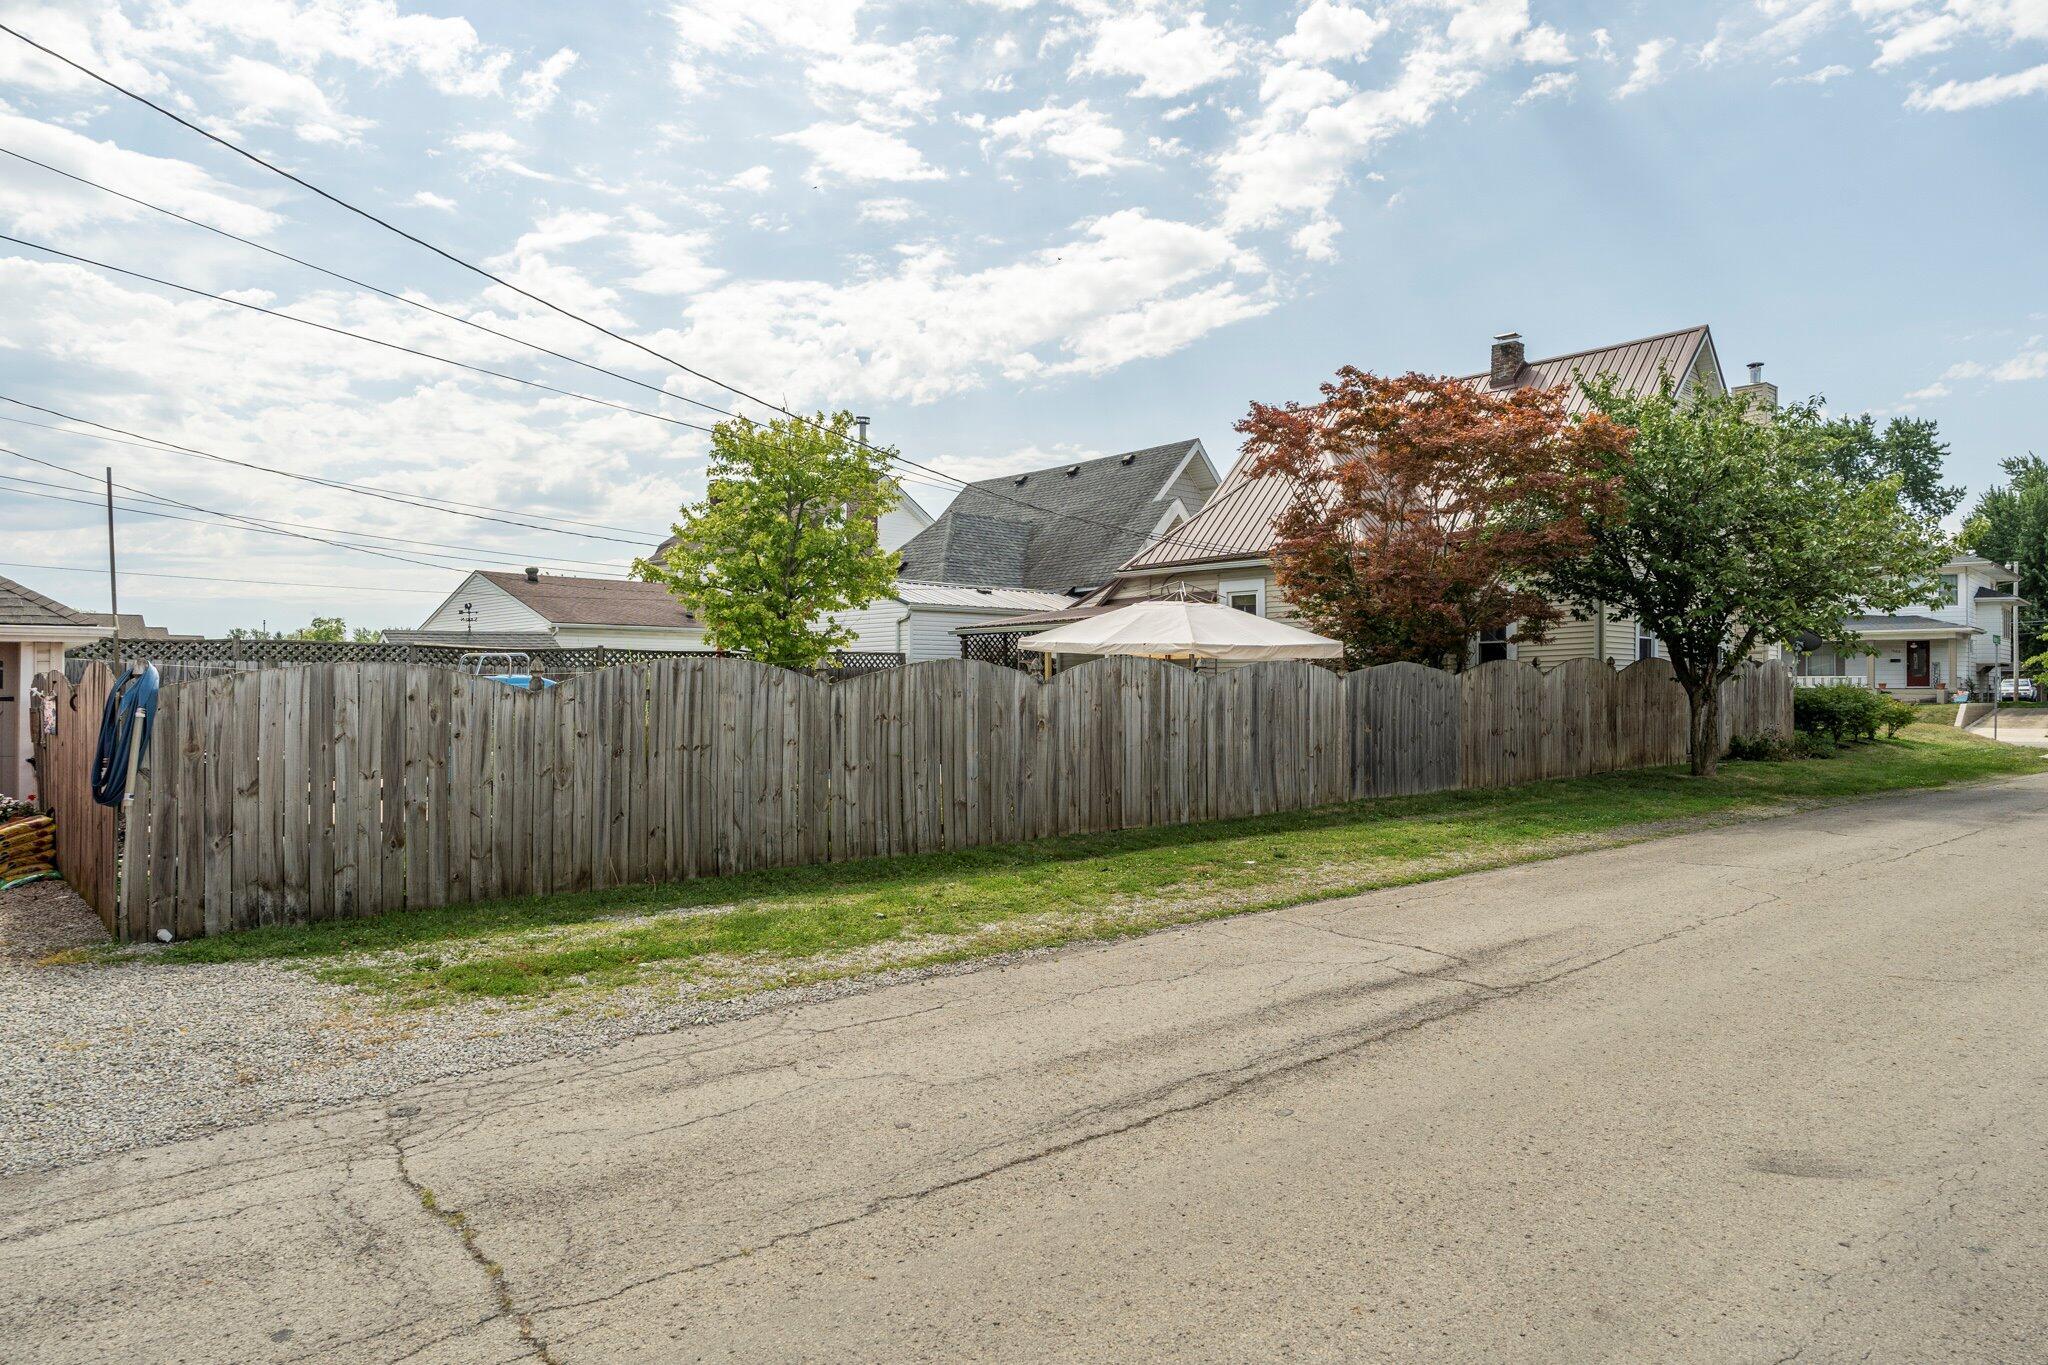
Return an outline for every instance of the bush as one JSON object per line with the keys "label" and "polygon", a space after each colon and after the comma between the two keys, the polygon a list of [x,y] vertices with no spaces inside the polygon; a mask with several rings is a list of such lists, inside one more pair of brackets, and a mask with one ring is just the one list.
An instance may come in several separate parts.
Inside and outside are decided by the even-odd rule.
{"label": "bush", "polygon": [[1822,735],[1801,731],[1794,734],[1789,743],[1791,757],[1802,759],[1819,759],[1831,757],[1834,749],[1833,743]]}
{"label": "bush", "polygon": [[1914,706],[1892,697],[1882,697],[1879,704],[1877,722],[1888,738],[1896,738],[1899,730],[1916,719],[1917,712]]}
{"label": "bush", "polygon": [[1796,690],[1794,700],[1794,724],[1800,731],[1827,737],[1836,743],[1875,739],[1880,728],[1885,724],[1886,707],[1895,707],[1906,712],[1906,720],[1911,720],[1911,711],[1905,704],[1867,689],[1853,686],[1836,685]]}
{"label": "bush", "polygon": [[1784,739],[1775,735],[1766,734],[1753,736],[1735,736],[1730,739],[1726,756],[1730,761],[1777,761],[1791,756],[1792,746]]}

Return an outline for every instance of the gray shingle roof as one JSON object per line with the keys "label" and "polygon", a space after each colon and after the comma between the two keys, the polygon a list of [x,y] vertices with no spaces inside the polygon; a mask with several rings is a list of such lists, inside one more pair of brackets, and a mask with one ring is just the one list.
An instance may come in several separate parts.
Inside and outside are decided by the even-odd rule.
{"label": "gray shingle roof", "polygon": [[934,522],[902,547],[901,577],[921,580],[1058,591],[1089,588],[1103,582],[1146,541],[1165,508],[1155,497],[1198,442],[1186,440],[1019,475],[1010,475],[969,484]]}
{"label": "gray shingle roof", "polygon": [[663,584],[547,574],[530,583],[520,572],[479,571],[480,575],[554,624],[694,628],[697,622]]}
{"label": "gray shingle roof", "polygon": [[25,627],[55,626],[70,630],[93,627],[94,623],[89,617],[10,579],[0,577],[0,626]]}

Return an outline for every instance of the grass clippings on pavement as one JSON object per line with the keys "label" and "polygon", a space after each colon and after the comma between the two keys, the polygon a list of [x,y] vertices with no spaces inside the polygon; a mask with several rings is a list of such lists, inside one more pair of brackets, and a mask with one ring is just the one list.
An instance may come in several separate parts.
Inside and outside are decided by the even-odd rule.
{"label": "grass clippings on pavement", "polygon": [[708,997],[1140,932],[1165,925],[1296,904],[1680,832],[1708,822],[1894,791],[2043,771],[2043,753],[1989,743],[1938,725],[1916,724],[1894,741],[1852,746],[1825,760],[1725,764],[1717,777],[1695,780],[1672,768],[1370,802],[1250,819],[1059,838],[1030,843],[397,913],[369,919],[250,930],[145,950],[161,961],[194,964],[277,959],[368,993],[381,1005],[409,1009],[465,1000],[579,999],[620,986],[668,986]]}

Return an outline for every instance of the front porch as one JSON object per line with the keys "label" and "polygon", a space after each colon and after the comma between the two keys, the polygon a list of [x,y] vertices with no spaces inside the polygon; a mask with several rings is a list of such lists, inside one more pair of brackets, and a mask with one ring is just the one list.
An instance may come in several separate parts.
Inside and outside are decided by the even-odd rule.
{"label": "front porch", "polygon": [[1847,685],[1866,687],[1909,701],[1948,701],[1967,694],[1971,687],[1968,642],[1975,628],[1923,617],[1865,618],[1855,624],[1858,644],[1845,648],[1817,644],[1797,651],[1795,686]]}

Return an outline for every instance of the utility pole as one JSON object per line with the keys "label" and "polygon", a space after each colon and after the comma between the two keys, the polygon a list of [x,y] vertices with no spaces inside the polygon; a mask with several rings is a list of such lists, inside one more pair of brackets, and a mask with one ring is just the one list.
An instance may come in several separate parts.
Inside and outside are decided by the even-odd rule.
{"label": "utility pole", "polygon": [[112,636],[113,671],[118,678],[123,669],[122,644],[118,595],[112,474],[111,467],[105,467],[107,521],[107,535]]}

